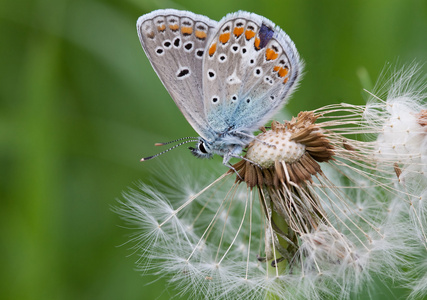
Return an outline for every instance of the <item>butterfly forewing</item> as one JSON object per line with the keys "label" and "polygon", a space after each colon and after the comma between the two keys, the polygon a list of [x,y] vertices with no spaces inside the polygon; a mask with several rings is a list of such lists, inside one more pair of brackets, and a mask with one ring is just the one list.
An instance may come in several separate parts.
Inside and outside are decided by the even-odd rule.
{"label": "butterfly forewing", "polygon": [[211,127],[215,128],[218,133],[231,128],[238,131],[250,132],[262,125],[285,103],[285,99],[295,87],[302,69],[302,64],[294,44],[284,32],[270,21],[255,14],[243,12],[238,12],[227,16],[218,23],[218,30],[208,43],[203,63],[204,80],[203,84],[206,119]]}
{"label": "butterfly forewing", "polygon": [[203,16],[188,12],[167,9],[154,11],[139,18],[137,24],[137,29],[141,44],[154,69],[171,96],[187,120],[202,137],[210,137],[212,131],[206,121],[203,100],[203,83],[202,65],[207,43],[215,30],[217,22]]}

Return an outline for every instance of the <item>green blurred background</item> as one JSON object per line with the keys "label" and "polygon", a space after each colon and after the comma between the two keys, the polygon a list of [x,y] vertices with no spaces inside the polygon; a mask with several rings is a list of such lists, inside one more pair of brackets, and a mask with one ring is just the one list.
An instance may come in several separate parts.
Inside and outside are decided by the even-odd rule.
{"label": "green blurred background", "polygon": [[[99,0],[14,0],[0,0],[0,165],[1,169],[0,250],[1,263],[0,298],[8,299],[169,299],[174,293],[173,288],[166,291],[163,279],[147,286],[156,277],[142,277],[134,269],[137,256],[132,255],[128,245],[120,246],[127,241],[128,230],[121,227],[122,222],[111,210],[122,191],[139,180],[146,180],[159,164],[155,162],[140,163],[139,158],[158,152],[153,143],[195,134],[158,80],[141,48],[134,24],[140,15],[161,8],[186,9],[218,20],[226,14],[240,9],[255,12],[272,20],[290,35],[306,63],[306,73],[300,87],[287,107],[292,113],[342,101],[362,104],[367,97],[362,88],[370,89],[387,62],[409,63],[414,61],[427,62],[427,1],[329,1],[239,0],[235,1]],[[158,159],[164,162],[179,160],[195,160],[184,147]],[[220,164],[218,159],[200,165]]]}

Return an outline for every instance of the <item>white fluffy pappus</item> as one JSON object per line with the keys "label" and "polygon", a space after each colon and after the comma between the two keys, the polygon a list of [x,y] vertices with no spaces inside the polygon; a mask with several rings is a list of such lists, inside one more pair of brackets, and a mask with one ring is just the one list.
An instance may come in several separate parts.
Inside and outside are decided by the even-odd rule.
{"label": "white fluffy pappus", "polygon": [[[353,294],[372,287],[372,277],[379,278],[385,282],[402,283],[408,275],[407,270],[412,270],[421,246],[419,238],[425,238],[425,201],[427,185],[423,171],[425,156],[423,145],[423,118],[417,117],[424,108],[420,82],[411,88],[410,82],[415,73],[415,66],[407,70],[395,72],[388,88],[388,98],[382,100],[376,96],[365,106],[338,104],[324,107],[297,117],[311,116],[320,125],[308,124],[306,128],[316,128],[311,133],[330,145],[329,151],[333,158],[328,161],[319,158],[320,172],[314,166],[309,179],[293,166],[287,166],[284,161],[275,162],[273,167],[282,164],[284,169],[275,185],[261,175],[254,165],[239,179],[233,172],[211,178],[200,175],[209,172],[194,165],[169,166],[166,170],[158,172],[158,179],[150,184],[140,183],[137,188],[126,192],[117,211],[134,231],[131,243],[139,255],[138,266],[142,272],[166,277],[178,290],[177,294],[188,298],[203,299],[348,299]],[[418,284],[409,287],[414,289],[413,296],[425,295],[427,283],[423,264],[418,267]],[[298,118],[275,126],[288,130],[300,126]],[[371,136],[369,141],[356,141],[353,136]],[[316,154],[317,147],[307,144],[305,149]],[[301,140],[311,140],[300,133]],[[371,296],[376,297],[373,289]]]}
{"label": "white fluffy pappus", "polygon": [[399,70],[394,70],[391,77],[383,84],[376,88],[375,95],[373,93],[369,100],[363,117],[370,122],[378,134],[376,140],[376,147],[377,155],[384,159],[400,165],[404,172],[401,176],[401,180],[404,180],[405,175],[409,176],[410,172],[427,173],[427,77],[420,77],[420,67],[414,63],[408,67],[404,67]]}
{"label": "white fluffy pappus", "polygon": [[[393,280],[398,280],[402,275],[398,266],[402,263],[401,258],[412,253],[411,245],[406,245],[400,231],[393,231],[390,226],[383,226],[391,212],[378,209],[383,204],[379,201],[360,209],[361,203],[374,201],[375,197],[367,199],[366,194],[376,195],[367,188],[363,194],[359,188],[347,188],[338,193],[339,185],[332,189],[326,187],[319,183],[317,189],[322,189],[328,196],[318,192],[319,197],[324,198],[325,209],[329,224],[321,224],[317,230],[302,236],[298,241],[298,250],[285,265],[273,268],[270,261],[262,261],[256,257],[264,256],[266,225],[269,221],[261,210],[258,193],[242,184],[235,183],[235,174],[221,175],[215,182],[193,175],[199,186],[203,181],[207,187],[192,192],[193,181],[188,181],[179,175],[169,177],[168,185],[152,183],[163,191],[141,183],[136,190],[131,190],[124,194],[125,200],[118,210],[125,220],[136,230],[132,243],[141,257],[138,261],[139,269],[143,272],[167,277],[177,288],[179,295],[196,299],[298,299],[347,298],[366,284],[372,273],[389,278],[389,270],[394,269]],[[193,168],[178,166],[177,171],[167,170],[168,174],[193,174]],[[336,184],[340,183],[339,173],[329,177]],[[167,195],[174,193],[175,203],[171,204]],[[279,258],[279,254],[273,247],[274,257]],[[353,173],[353,181],[361,176]]]}
{"label": "white fluffy pappus", "polygon": [[425,295],[427,295],[427,252],[425,248],[418,255],[419,260],[421,263],[416,265],[411,269],[410,276],[408,276],[407,284],[407,288],[413,291],[412,292],[409,297],[409,299],[425,299]]}
{"label": "white fluffy pappus", "polygon": [[398,70],[393,70],[390,78],[377,88],[376,96],[372,95],[367,105],[364,117],[373,124],[377,133],[375,144],[375,150],[379,160],[386,165],[393,166],[399,180],[395,187],[407,195],[402,200],[406,202],[410,211],[410,215],[418,235],[427,247],[427,122],[427,76],[421,76],[420,67],[416,63]]}

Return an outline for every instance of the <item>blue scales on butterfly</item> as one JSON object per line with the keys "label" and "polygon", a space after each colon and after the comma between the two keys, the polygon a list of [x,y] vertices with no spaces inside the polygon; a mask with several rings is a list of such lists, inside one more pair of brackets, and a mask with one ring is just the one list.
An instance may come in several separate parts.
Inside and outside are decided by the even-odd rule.
{"label": "blue scales on butterfly", "polygon": [[[284,104],[298,84],[303,68],[303,64],[294,44],[287,34],[269,20],[256,14],[241,11],[229,14],[218,22],[212,20],[202,15],[171,9],[155,11],[140,17],[137,22],[137,29],[141,44],[155,71],[178,107],[199,136],[180,139],[184,141],[172,148],[190,142],[197,142],[197,146],[189,149],[196,157],[209,158],[216,154],[223,157],[223,163],[229,166],[229,160],[233,157],[241,158],[241,151],[255,138],[253,132],[266,123]],[[167,151],[144,159],[146,160],[157,156]]]}

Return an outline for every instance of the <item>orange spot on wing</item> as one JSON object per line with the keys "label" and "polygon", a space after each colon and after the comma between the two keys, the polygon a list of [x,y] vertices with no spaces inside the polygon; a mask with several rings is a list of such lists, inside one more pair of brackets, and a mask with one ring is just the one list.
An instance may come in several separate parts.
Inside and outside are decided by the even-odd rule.
{"label": "orange spot on wing", "polygon": [[[277,65],[273,67],[273,71],[278,73],[278,76],[282,78],[286,76],[287,76],[287,75],[289,71],[288,67],[282,67]],[[287,79],[285,79],[284,83],[286,83]]]}
{"label": "orange spot on wing", "polygon": [[245,36],[247,40],[248,40],[252,39],[255,35],[255,32],[251,30],[246,30],[245,32]]}
{"label": "orange spot on wing", "polygon": [[273,50],[274,49],[268,48],[267,48],[265,53],[266,59],[267,60],[274,60],[278,57],[278,53]]}
{"label": "orange spot on wing", "polygon": [[207,33],[203,31],[196,30],[195,33],[196,38],[204,40],[202,39],[205,39],[207,37]]}
{"label": "orange spot on wing", "polygon": [[163,24],[157,27],[158,31],[163,32],[165,31],[166,27],[166,26],[167,25]]}
{"label": "orange spot on wing", "polygon": [[191,27],[183,27],[182,26],[181,31],[183,34],[184,35],[191,35],[193,31],[193,28]]}
{"label": "orange spot on wing", "polygon": [[289,78],[287,77],[286,77],[283,82],[285,84],[286,84]]}
{"label": "orange spot on wing", "polygon": [[257,37],[255,39],[254,45],[257,50],[261,49],[259,47],[260,43],[260,39],[261,38]]}
{"label": "orange spot on wing", "polygon": [[288,68],[281,68],[278,73],[280,77],[285,77],[288,73]]}
{"label": "orange spot on wing", "polygon": [[244,33],[244,28],[242,27],[235,27],[233,32],[236,38],[237,38],[242,35],[243,31]]}
{"label": "orange spot on wing", "polygon": [[208,52],[209,54],[209,56],[213,56],[216,51],[216,43],[213,43],[210,47]]}
{"label": "orange spot on wing", "polygon": [[179,29],[179,25],[177,24],[173,24],[169,25],[169,28],[173,31],[177,31]]}
{"label": "orange spot on wing", "polygon": [[230,32],[226,32],[228,33],[224,33],[219,36],[219,40],[222,44],[226,44],[229,41],[230,37]]}

